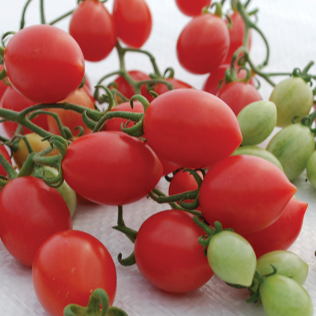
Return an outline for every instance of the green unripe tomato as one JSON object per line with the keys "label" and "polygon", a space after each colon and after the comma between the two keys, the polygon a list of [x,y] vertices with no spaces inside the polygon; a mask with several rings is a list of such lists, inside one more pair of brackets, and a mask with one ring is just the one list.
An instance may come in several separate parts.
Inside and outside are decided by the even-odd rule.
{"label": "green unripe tomato", "polygon": [[261,299],[266,316],[313,316],[313,304],[309,295],[305,289],[296,281],[288,277],[278,274],[274,274],[274,275],[267,277],[264,281],[259,287],[259,291]]}
{"label": "green unripe tomato", "polygon": [[315,142],[314,137],[309,128],[300,124],[293,124],[284,128],[275,135],[270,141],[267,147],[268,152],[269,151],[274,155],[275,155],[282,165],[285,173],[289,180],[292,181],[302,173],[306,167],[309,158],[315,149]]}
{"label": "green unripe tomato", "polygon": [[211,239],[208,247],[207,254],[208,261],[214,273],[225,282],[249,287],[252,283],[256,267],[256,256],[253,249],[246,239],[234,232],[228,231],[223,231],[214,235]]}
{"label": "green unripe tomato", "polygon": [[231,155],[250,155],[260,157],[269,161],[274,164],[278,167],[283,171],[283,168],[279,160],[270,152],[260,147],[256,146],[243,146],[238,148],[237,148],[233,154]]}
{"label": "green unripe tomato", "polygon": [[301,119],[303,116],[308,115],[310,111],[313,104],[313,93],[309,85],[302,78],[296,77],[291,77],[282,81],[276,85],[270,97],[270,101],[274,102],[277,108],[277,126],[282,127],[292,124],[292,120],[296,115]]}
{"label": "green unripe tomato", "polygon": [[250,104],[243,108],[237,116],[243,138],[242,145],[254,145],[258,144],[262,142],[271,134],[274,129],[276,125],[277,119],[277,110],[275,105],[273,102],[265,101],[259,101]]}
{"label": "green unripe tomato", "polygon": [[307,175],[308,179],[315,190],[316,188],[316,151],[314,151],[311,155],[309,159],[308,160],[306,168]]}
{"label": "green unripe tomato", "polygon": [[[72,218],[74,214],[76,209],[77,203],[77,197],[75,191],[64,181],[62,185],[56,188],[57,190],[61,195],[65,201],[68,207],[71,216]],[[32,175],[38,177],[42,178],[42,171],[44,171],[47,178],[54,177],[57,175],[57,171],[53,168],[47,167],[42,167],[40,168],[36,168]]]}

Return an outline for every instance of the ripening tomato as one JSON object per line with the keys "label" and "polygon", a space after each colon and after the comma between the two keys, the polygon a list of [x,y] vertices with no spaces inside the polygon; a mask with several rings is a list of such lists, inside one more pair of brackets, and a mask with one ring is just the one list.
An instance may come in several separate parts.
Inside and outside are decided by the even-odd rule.
{"label": "ripening tomato", "polygon": [[6,248],[17,260],[26,265],[31,267],[36,253],[41,244],[49,237],[57,232],[72,229],[71,217],[66,203],[62,197],[55,188],[50,187],[41,179],[34,177],[19,177],[10,181],[3,189],[0,195],[0,236],[3,243]]}
{"label": "ripening tomato", "polygon": [[236,117],[228,106],[217,97],[203,91],[192,89],[179,89],[168,91],[152,101],[145,113],[144,120],[144,134],[148,144],[159,156],[170,162],[183,167],[192,168],[202,168],[211,166],[220,160],[232,154],[242,141],[239,125]]}
{"label": "ripening tomato", "polygon": [[[82,126],[84,130],[84,134],[88,134],[92,132],[84,123],[82,119],[82,115],[79,113],[73,111],[61,109],[51,109],[48,111],[57,113],[63,125],[67,127],[72,131],[78,126]],[[77,89],[74,93],[61,102],[66,102],[79,105],[84,106],[91,109],[94,109],[94,105],[91,99],[83,89]],[[49,131],[54,134],[60,135],[59,129],[55,119],[49,115],[47,117],[48,127]]]}
{"label": "ripening tomato", "polygon": [[[12,162],[9,154],[7,150],[4,145],[1,144],[0,147],[0,155],[1,153],[7,162],[9,162],[12,166]],[[0,163],[0,175],[6,176],[7,174],[2,165]]]}
{"label": "ripening tomato", "polygon": [[114,0],[113,13],[114,21],[117,32],[117,36],[127,45],[132,47],[139,48],[144,45],[148,38],[151,32],[152,24],[152,20],[151,13],[147,4],[144,0],[131,0],[127,1],[123,0]]}
{"label": "ripening tomato", "polygon": [[211,72],[220,65],[222,64],[227,54],[229,46],[229,35],[227,27],[224,21],[219,17],[210,13],[206,13],[193,18],[183,29],[178,39],[177,46],[177,53],[178,59],[182,67],[192,73],[199,74],[205,74]]}
{"label": "ripening tomato", "polygon": [[278,250],[285,250],[289,248],[295,241],[298,237],[302,228],[305,213],[308,205],[304,202],[298,200],[292,197],[284,209],[280,217],[273,223],[267,227],[263,229],[253,233],[247,234],[243,234],[243,237],[247,239],[254,249],[257,257],[261,257],[262,255],[271,251]]}
{"label": "ripening tomato", "polygon": [[198,242],[198,238],[206,233],[194,223],[191,216],[183,211],[173,210],[167,210],[155,214],[151,216],[143,223],[138,232],[135,243],[135,257],[138,268],[143,276],[152,284],[162,290],[175,293],[185,293],[197,289],[206,283],[212,277],[213,273],[206,258],[203,253],[203,249]]}
{"label": "ripening tomato", "polygon": [[[11,86],[5,91],[5,92],[1,100],[0,107],[4,109],[14,110],[15,111],[20,112],[23,110],[36,104],[36,103],[26,98],[18,92]],[[3,123],[4,130],[11,139],[18,126],[16,122],[8,121]],[[40,115],[33,119],[32,120],[33,123],[46,130],[48,130],[48,127],[46,115]],[[27,128],[23,127],[24,134],[32,133],[32,131]]]}
{"label": "ripening tomato", "polygon": [[246,106],[251,103],[263,100],[260,94],[254,86],[249,83],[241,82],[231,82],[222,87],[216,95],[222,100],[232,109],[236,116],[237,116],[240,111]]}
{"label": "ripening tomato", "polygon": [[116,31],[112,15],[111,15],[103,4],[97,0],[87,0],[81,2],[77,8],[73,13],[70,21],[69,30],[70,35],[76,40],[80,47],[86,60],[94,62],[102,60],[108,56],[116,45]]}
{"label": "ripening tomato", "polygon": [[[241,15],[237,11],[230,15],[229,16],[230,20],[231,18],[232,25],[230,29],[228,29],[230,39],[230,43],[228,53],[225,60],[225,63],[231,63],[232,56],[239,47],[243,46],[243,42],[245,31],[245,24],[243,19]],[[248,51],[250,50],[251,44],[251,29],[249,30],[248,47]],[[227,25],[229,23],[227,19],[226,21]]]}
{"label": "ripening tomato", "polygon": [[134,202],[148,195],[158,182],[162,174],[162,167],[160,162],[155,153],[142,141],[138,138],[130,136],[122,132],[110,131],[105,131],[82,136],[69,145],[66,155],[62,163],[62,168],[64,177],[69,186],[79,194],[88,199],[101,204],[110,205],[122,205]]}
{"label": "ripening tomato", "polygon": [[83,306],[87,305],[91,294],[95,289],[100,288],[104,289],[107,293],[109,297],[110,305],[112,305],[115,297],[117,282],[116,268],[110,253],[100,241],[91,235],[81,231],[69,230],[55,234],[46,240],[41,246],[36,254],[32,270],[32,275],[35,292],[40,303],[50,316],[59,316],[63,315],[63,309],[69,304],[77,304]]}
{"label": "ripening tomato", "polygon": [[9,79],[14,88],[27,98],[38,103],[52,103],[60,101],[64,99],[75,91],[80,85],[83,79],[85,70],[84,59],[81,49],[74,39],[66,32],[61,29],[54,26],[40,24],[26,27],[16,33],[10,40],[5,48],[4,57],[4,66]]}
{"label": "ripening tomato", "polygon": [[201,186],[199,195],[200,209],[206,220],[210,223],[217,221],[221,222],[224,228],[233,228],[238,234],[243,234],[255,232],[269,226],[279,218],[288,202],[296,191],[296,187],[289,181],[284,173],[276,166],[267,160],[255,156],[245,155],[239,155],[235,156],[231,156],[222,160],[211,168],[206,175]]}
{"label": "ripening tomato", "polygon": [[196,16],[201,14],[203,7],[208,6],[211,4],[211,0],[193,0],[195,1],[189,0],[176,0],[176,3],[180,11],[184,14],[191,17]]}

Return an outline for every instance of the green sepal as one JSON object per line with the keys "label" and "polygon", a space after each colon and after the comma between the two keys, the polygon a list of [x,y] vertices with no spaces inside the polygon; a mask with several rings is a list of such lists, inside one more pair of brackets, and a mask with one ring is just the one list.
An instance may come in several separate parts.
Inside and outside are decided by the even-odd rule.
{"label": "green sepal", "polygon": [[128,257],[124,259],[122,259],[122,255],[123,254],[119,253],[118,258],[119,263],[124,266],[130,266],[135,264],[136,262],[134,252],[134,250],[131,255]]}

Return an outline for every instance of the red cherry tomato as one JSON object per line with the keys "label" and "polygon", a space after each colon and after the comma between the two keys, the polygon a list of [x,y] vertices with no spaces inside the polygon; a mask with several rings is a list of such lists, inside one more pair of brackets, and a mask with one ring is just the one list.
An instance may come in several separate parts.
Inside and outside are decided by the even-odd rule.
{"label": "red cherry tomato", "polygon": [[155,153],[144,142],[137,138],[128,135],[122,132],[111,131],[107,131],[86,135],[77,139],[68,147],[66,155],[62,163],[62,168],[64,177],[69,186],[79,194],[88,199],[101,204],[110,205],[122,205],[134,202],[148,195],[158,182],[162,174],[162,167],[160,162]]}
{"label": "red cherry tomato", "polygon": [[75,91],[79,87],[84,75],[85,70],[83,54],[79,46],[73,38],[66,32],[56,27],[42,24],[29,26],[17,32],[10,40],[5,48],[4,57],[4,66],[9,79],[14,88],[27,98],[38,103],[52,103],[60,101],[64,99]]}
{"label": "red cherry tomato", "polygon": [[[243,46],[243,40],[245,32],[245,25],[244,21],[241,16],[238,12],[235,12],[229,16],[232,22],[232,25],[230,29],[227,30],[229,31],[230,43],[229,50],[225,60],[225,63],[230,63],[232,58],[232,56],[237,49],[242,46]],[[251,44],[251,31],[250,29],[249,34],[248,50],[250,50]],[[228,20],[226,20],[227,25],[228,24]]]}
{"label": "red cherry tomato", "polygon": [[279,250],[285,250],[289,248],[295,241],[299,235],[302,227],[305,213],[308,205],[304,202],[298,200],[294,198],[292,198],[286,206],[280,217],[272,224],[264,229],[250,234],[243,235],[244,238],[246,238],[253,248],[256,254],[257,258],[261,257],[264,254],[272,251]]}
{"label": "red cherry tomato", "polygon": [[[92,132],[83,122],[81,114],[72,111],[61,109],[50,109],[50,113],[51,112],[57,113],[63,125],[68,127],[71,131],[78,126],[82,126],[84,130],[84,134],[88,134]],[[84,106],[91,109],[94,109],[94,105],[91,99],[83,89],[78,89],[70,96],[61,102],[66,102],[79,105]],[[59,130],[55,119],[51,116],[47,116],[48,127],[50,132],[57,135],[61,135]]]}
{"label": "red cherry tomato", "polygon": [[176,0],[176,3],[180,11],[184,14],[188,16],[196,16],[201,14],[203,7],[207,6],[211,4],[211,0],[193,0],[195,1],[189,0]]}
{"label": "red cherry tomato", "polygon": [[198,242],[198,238],[204,234],[203,230],[194,223],[191,216],[183,211],[173,210],[167,210],[155,214],[150,217],[143,223],[138,232],[135,244],[135,257],[137,265],[142,275],[153,285],[165,291],[177,293],[185,293],[199,288],[207,282],[212,277],[213,273],[206,258],[203,253],[203,249]]}
{"label": "red cherry tomato", "polygon": [[96,238],[82,231],[68,230],[53,235],[44,242],[39,249],[35,257],[32,272],[34,289],[39,301],[43,307],[50,316],[59,316],[63,315],[63,309],[69,304],[77,304],[83,306],[87,305],[91,294],[96,288],[103,288],[107,293],[112,306],[115,297],[117,281],[116,270],[112,257],[104,245]]}
{"label": "red cherry tomato", "polygon": [[[0,80],[0,102],[1,100],[3,95],[6,90],[9,86],[6,84],[5,84],[3,80]],[[3,70],[4,66],[0,64],[0,73]]]}
{"label": "red cherry tomato", "polygon": [[94,62],[102,60],[108,56],[115,46],[116,42],[116,32],[113,18],[106,8],[101,2],[94,0],[87,0],[82,2],[81,2],[74,12],[70,21],[69,30],[70,35],[76,40],[80,47],[86,60]]}
{"label": "red cherry tomato", "polygon": [[217,97],[203,91],[192,89],[179,89],[167,92],[152,101],[145,113],[144,120],[144,132],[148,145],[160,156],[170,162],[183,167],[198,168],[208,167],[231,154],[241,143],[242,137],[237,119],[229,107]]}
{"label": "red cherry tomato", "polygon": [[184,68],[190,72],[198,74],[205,74],[210,72],[222,64],[227,54],[229,46],[229,35],[227,27],[224,21],[220,18],[218,16],[207,13],[193,18],[185,27],[182,31],[178,39],[177,46],[177,54],[179,62]]}
{"label": "red cherry tomato", "polygon": [[65,201],[57,190],[45,184],[43,180],[35,177],[20,177],[11,181],[5,186],[0,195],[0,236],[3,243],[12,256],[25,265],[32,266],[35,254],[42,243],[49,237],[57,232],[72,229],[72,224],[69,210]]}
{"label": "red cherry tomato", "polygon": [[221,222],[224,228],[233,228],[237,233],[242,234],[250,233],[258,231],[270,225],[280,217],[286,205],[296,191],[296,187],[290,182],[282,171],[276,166],[267,160],[254,156],[240,155],[238,156],[231,156],[221,161],[215,165],[209,170],[204,179],[201,186],[199,195],[200,209],[206,220],[210,223],[217,221]]}
{"label": "red cherry tomato", "polygon": [[[4,145],[0,145],[0,154],[2,154],[6,161],[8,161],[12,166],[12,162],[9,154],[7,150]],[[0,175],[6,176],[7,174],[5,170],[4,169],[0,163]]]}
{"label": "red cherry tomato", "polygon": [[146,2],[143,0],[131,0],[127,1],[123,0],[114,0],[113,15],[118,37],[127,45],[132,47],[139,48],[144,45],[148,38],[151,32],[152,24],[152,19],[151,14]]}
{"label": "red cherry tomato", "polygon": [[[25,109],[36,104],[37,103],[26,98],[18,92],[11,86],[5,91],[5,92],[1,100],[0,107],[4,109],[14,110],[15,111],[20,112]],[[7,135],[11,138],[15,132],[18,126],[18,124],[11,121],[8,121],[3,123],[4,130],[6,131]],[[40,115],[33,119],[32,118],[32,122],[42,128],[48,131],[48,127],[46,115]],[[23,127],[24,134],[32,133],[32,131],[27,128]]]}
{"label": "red cherry tomato", "polygon": [[223,87],[216,95],[222,100],[232,109],[236,116],[237,116],[240,111],[246,106],[251,103],[262,100],[262,98],[260,94],[254,86],[249,83],[241,82],[230,82]]}

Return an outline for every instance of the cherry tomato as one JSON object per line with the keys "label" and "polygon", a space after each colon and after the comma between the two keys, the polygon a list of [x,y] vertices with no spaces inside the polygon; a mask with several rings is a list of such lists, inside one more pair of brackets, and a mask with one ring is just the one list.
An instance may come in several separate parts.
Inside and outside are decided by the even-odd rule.
{"label": "cherry tomato", "polygon": [[261,101],[262,97],[254,86],[248,83],[242,82],[230,82],[223,87],[216,95],[222,100],[232,109],[236,116],[237,116],[242,109],[249,104],[257,101]]}
{"label": "cherry tomato", "polygon": [[65,180],[77,193],[88,199],[101,204],[112,205],[122,205],[134,202],[146,196],[155,186],[158,182],[162,174],[162,167],[160,161],[152,150],[144,142],[137,138],[128,135],[122,132],[111,131],[107,131],[86,135],[77,139],[68,147],[66,155],[62,163],[62,168]]}
{"label": "cherry tomato", "polygon": [[[5,83],[3,80],[0,80],[0,102],[1,100],[3,95],[6,90],[9,86],[6,84]],[[4,66],[0,64],[0,73],[3,70]]]}
{"label": "cherry tomato", "polygon": [[206,13],[193,18],[185,27],[182,31],[178,39],[177,46],[177,53],[178,59],[182,67],[183,67],[190,72],[197,74],[205,74],[210,72],[222,64],[227,54],[229,46],[229,35],[227,27],[224,21],[216,15]]}
{"label": "cherry tomato", "polygon": [[116,42],[116,32],[113,18],[106,8],[101,2],[94,0],[87,0],[81,2],[73,14],[70,21],[69,30],[70,35],[76,40],[80,47],[86,60],[94,62],[102,60],[107,57],[115,46]]}
{"label": "cherry tomato", "polygon": [[209,243],[207,250],[207,258],[210,265],[215,274],[224,281],[232,284],[236,284],[249,287],[252,283],[256,268],[257,261],[254,251],[248,241],[238,234],[231,231],[222,231],[213,235]]}
{"label": "cherry tomato", "polygon": [[[7,150],[4,145],[0,145],[0,154],[2,154],[6,161],[10,163],[12,165],[11,159],[9,154]],[[4,169],[0,163],[0,175],[6,176],[7,174],[5,170]]]}
{"label": "cherry tomato", "polygon": [[263,229],[253,233],[247,234],[243,234],[243,237],[247,239],[254,249],[256,254],[258,258],[264,254],[276,250],[285,250],[289,248],[295,241],[298,237],[301,231],[303,223],[305,213],[308,205],[304,202],[298,200],[292,197],[284,209],[280,217],[273,223],[267,227]]}
{"label": "cherry tomato", "polygon": [[176,3],[180,11],[184,14],[188,16],[196,16],[201,14],[203,7],[208,6],[211,4],[211,0],[197,0],[193,1],[187,0],[176,0]]}
{"label": "cherry tomato", "polygon": [[0,195],[0,236],[3,243],[12,256],[25,265],[32,266],[35,254],[42,243],[49,237],[55,233],[60,231],[72,229],[71,217],[66,203],[57,190],[45,184],[43,180],[33,177],[19,177],[9,182],[3,189]]}
{"label": "cherry tomato", "polygon": [[87,305],[91,294],[96,288],[103,288],[107,293],[112,306],[115,297],[117,281],[116,270],[112,257],[104,245],[97,239],[91,235],[82,231],[68,230],[53,235],[44,242],[39,249],[35,257],[32,272],[33,283],[35,292],[39,301],[43,307],[50,316],[59,316],[63,315],[63,309],[69,304]]}
{"label": "cherry tomato", "polygon": [[201,168],[211,166],[223,158],[228,156],[238,147],[242,140],[239,125],[236,117],[227,105],[215,96],[205,92],[193,89],[180,89],[167,92],[152,101],[145,113],[144,120],[144,133],[149,146],[156,152],[158,156],[163,158],[170,162],[180,166],[194,168]]}
{"label": "cherry tomato", "polygon": [[[240,14],[237,11],[230,15],[229,16],[231,20],[232,24],[232,25],[230,29],[228,29],[229,34],[230,42],[228,53],[224,62],[230,64],[231,62],[232,56],[239,47],[243,46],[243,42],[245,31],[245,24],[243,19]],[[250,50],[251,44],[251,30],[249,30],[248,47],[248,51]],[[226,21],[227,25],[229,23],[227,19]]]}
{"label": "cherry tomato", "polygon": [[224,228],[233,228],[237,233],[244,234],[254,232],[265,228],[277,220],[281,215],[287,203],[296,191],[296,187],[290,183],[284,173],[277,167],[265,159],[254,156],[242,155],[231,156],[222,160],[211,168],[206,175],[201,186],[199,195],[200,209],[206,220],[210,223],[217,221],[221,222]]}
{"label": "cherry tomato", "polygon": [[[25,109],[36,104],[36,103],[26,98],[18,92],[11,86],[5,91],[5,92],[1,100],[0,107],[6,109],[12,110],[20,112]],[[12,137],[16,130],[18,126],[18,124],[11,121],[3,122],[4,129],[9,137]],[[48,127],[46,115],[40,115],[33,119],[32,120],[33,123],[46,130],[48,130]],[[32,131],[27,128],[23,127],[24,134],[32,133]]]}
{"label": "cherry tomato", "polygon": [[41,24],[26,27],[15,34],[10,40],[5,48],[4,57],[4,66],[9,79],[14,88],[27,98],[38,103],[53,103],[63,100],[77,89],[82,81],[85,70],[83,54],[79,46],[73,38],[66,32],[57,27]]}
{"label": "cherry tomato", "polygon": [[203,248],[198,242],[198,238],[204,234],[204,231],[194,223],[191,216],[183,211],[173,210],[167,210],[155,214],[150,217],[143,223],[138,232],[135,244],[135,255],[136,263],[142,275],[152,284],[162,290],[175,293],[185,293],[197,289],[206,283],[212,277],[213,273],[203,252]]}
{"label": "cherry tomato", "polygon": [[151,32],[152,24],[152,19],[150,11],[147,4],[144,0],[131,0],[127,1],[123,0],[114,0],[113,13],[114,21],[117,32],[118,37],[127,45],[132,47],[139,48],[144,45],[148,38]]}
{"label": "cherry tomato", "polygon": [[[83,122],[81,114],[72,111],[60,109],[51,109],[48,111],[57,113],[63,125],[67,127],[72,131],[78,126],[82,126],[84,130],[84,134],[88,134],[92,132]],[[84,106],[91,109],[94,109],[94,105],[91,99],[83,89],[78,89],[71,95],[61,102],[66,102],[79,105]],[[48,127],[49,131],[54,134],[60,135],[59,129],[55,119],[51,116],[47,116]]]}

